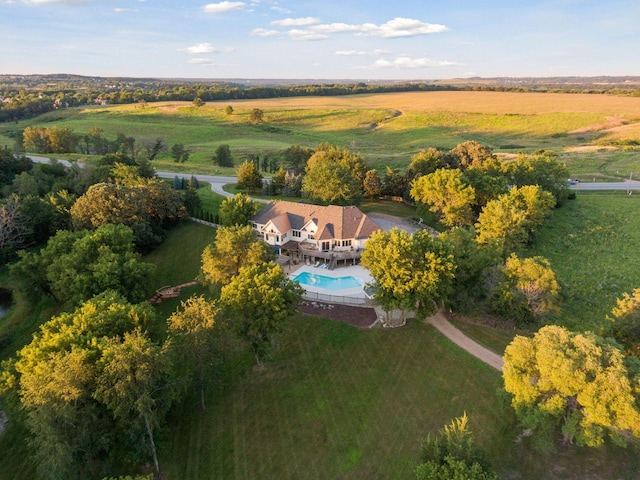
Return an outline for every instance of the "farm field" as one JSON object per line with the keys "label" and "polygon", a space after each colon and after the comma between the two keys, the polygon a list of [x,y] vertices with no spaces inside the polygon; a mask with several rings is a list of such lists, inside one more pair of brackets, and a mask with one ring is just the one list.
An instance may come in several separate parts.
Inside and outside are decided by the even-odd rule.
{"label": "farm field", "polygon": [[[640,167],[633,153],[616,150],[618,158],[613,166],[611,159],[599,160],[601,152],[593,151],[593,147],[634,144],[640,141],[640,98],[605,95],[485,92],[412,92],[332,97],[303,97],[238,101],[210,102],[198,109],[188,102],[152,103],[145,106],[131,105],[96,106],[55,111],[28,121],[0,126],[0,144],[12,145],[12,135],[28,125],[69,127],[79,134],[86,134],[92,126],[102,128],[106,137],[113,138],[120,132],[138,139],[163,137],[168,145],[180,142],[193,151],[187,165],[177,165],[167,156],[156,161],[158,168],[190,169],[205,173],[230,173],[212,165],[211,157],[219,144],[229,144],[237,165],[249,154],[265,154],[280,151],[294,144],[312,147],[324,141],[343,146],[362,154],[369,165],[380,170],[388,166],[405,168],[413,154],[424,148],[433,147],[448,149],[471,138],[492,147],[495,152],[509,154],[545,149],[565,154],[567,162],[576,174],[628,177],[630,172],[640,172]],[[254,107],[264,111],[265,123],[250,124],[249,114]],[[227,105],[233,105],[234,113],[228,116],[224,110]],[[580,166],[584,161],[589,167],[584,169]]]}

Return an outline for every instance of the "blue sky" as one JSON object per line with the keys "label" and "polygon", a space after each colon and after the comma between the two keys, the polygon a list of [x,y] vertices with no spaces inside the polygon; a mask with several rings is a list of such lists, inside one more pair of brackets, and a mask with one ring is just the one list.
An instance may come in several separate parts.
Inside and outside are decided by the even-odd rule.
{"label": "blue sky", "polygon": [[475,76],[549,76],[640,75],[640,3],[636,0],[473,1],[389,0],[247,0],[243,1],[89,0],[0,0],[0,73],[70,73],[101,76],[211,78],[384,79],[432,79]]}

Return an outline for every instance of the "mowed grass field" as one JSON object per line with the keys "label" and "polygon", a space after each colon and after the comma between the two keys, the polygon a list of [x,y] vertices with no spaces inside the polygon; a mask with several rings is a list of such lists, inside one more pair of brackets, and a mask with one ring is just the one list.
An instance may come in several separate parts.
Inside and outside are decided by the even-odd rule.
{"label": "mowed grass field", "polygon": [[[211,373],[216,382],[207,392],[207,409],[200,412],[198,395],[188,396],[172,413],[169,426],[161,435],[162,454],[161,463],[166,478],[195,479],[221,478],[228,479],[357,479],[368,478],[409,479],[419,458],[420,441],[427,433],[436,431],[453,418],[467,412],[475,439],[487,452],[501,478],[542,479],[632,478],[640,467],[636,452],[612,447],[601,449],[562,448],[558,454],[540,454],[533,451],[527,440],[515,442],[521,431],[502,391],[501,374],[460,350],[430,326],[416,321],[399,330],[359,329],[326,319],[298,315],[288,321],[265,368],[256,370],[251,353],[244,349],[231,351],[223,370]],[[200,251],[209,241],[209,228],[187,223],[168,237],[163,247],[145,258],[157,265],[154,284],[173,284],[192,277],[198,268]],[[177,306],[178,300],[162,305],[158,313],[167,317]],[[508,337],[503,333],[493,333],[494,347],[499,350]],[[174,252],[180,251],[178,262]]]}
{"label": "mowed grass field", "polygon": [[541,255],[549,260],[563,287],[564,305],[561,312],[555,320],[571,329],[580,331],[591,330],[597,333],[606,323],[605,319],[624,292],[631,292],[640,286],[640,258],[638,247],[640,243],[640,195],[627,196],[626,192],[604,193],[579,192],[576,200],[567,202],[563,207],[556,210],[537,236],[536,243],[525,255]]}
{"label": "mowed grass field", "polygon": [[[138,139],[163,137],[168,145],[183,143],[193,152],[187,165],[175,165],[167,154],[155,163],[163,169],[196,169],[205,173],[224,172],[211,165],[211,158],[219,144],[229,144],[237,164],[249,154],[265,154],[280,151],[294,144],[313,147],[324,140],[360,152],[371,167],[383,170],[386,166],[405,167],[413,154],[424,148],[433,147],[449,149],[462,142],[473,139],[504,153],[530,152],[542,148],[561,152],[586,146],[620,142],[640,141],[640,98],[599,95],[489,92],[410,92],[334,97],[303,97],[241,101],[210,102],[198,109],[188,102],[162,103],[86,107],[52,112],[27,122],[0,125],[0,144],[12,144],[11,134],[29,125],[71,127],[77,134],[85,134],[93,127],[103,128],[105,137],[113,139],[120,132]],[[250,123],[249,114],[253,108],[263,109],[265,122],[257,125]],[[571,153],[570,158],[589,157],[590,152]],[[228,104],[234,108],[234,114],[226,115],[224,111]]]}

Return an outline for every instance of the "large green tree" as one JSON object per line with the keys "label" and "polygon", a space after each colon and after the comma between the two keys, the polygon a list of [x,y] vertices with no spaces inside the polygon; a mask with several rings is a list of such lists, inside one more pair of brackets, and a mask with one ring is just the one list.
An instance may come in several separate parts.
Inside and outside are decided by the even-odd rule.
{"label": "large green tree", "polygon": [[137,328],[131,332],[126,332],[122,339],[114,338],[106,343],[101,360],[101,370],[97,380],[97,386],[94,397],[104,403],[121,426],[126,428],[131,436],[138,436],[146,439],[146,448],[141,448],[142,452],[148,451],[153,460],[156,478],[160,478],[160,469],[158,460],[155,433],[175,398],[175,389],[170,358],[167,349],[152,342],[147,335]]}
{"label": "large green tree", "polygon": [[[444,300],[451,291],[455,268],[450,246],[438,238],[434,238],[426,231],[419,231],[412,235],[395,227],[389,232],[379,230],[370,237],[362,256],[362,265],[369,270],[374,281],[375,296],[388,314],[388,324],[404,323],[407,311],[416,311],[423,316],[432,312],[437,302]],[[401,317],[394,319],[388,313],[395,309],[401,311]]]}
{"label": "large green tree", "polygon": [[78,304],[108,289],[113,289],[134,302],[143,301],[147,293],[145,280],[153,269],[153,265],[142,262],[139,254],[134,251],[133,234],[131,229],[123,225],[107,224],[93,231],[82,231],[76,232],[60,231],[50,239],[45,247],[38,252],[20,252],[21,260],[12,267],[12,272],[20,278],[25,292],[32,296],[39,294],[52,294],[60,303]]}
{"label": "large green tree", "polygon": [[360,203],[362,197],[362,188],[367,169],[362,157],[351,152],[347,149],[329,144],[325,142],[318,145],[314,153],[307,162],[302,191],[311,199],[318,202],[328,204],[348,205]]}
{"label": "large green tree", "polygon": [[505,350],[503,374],[506,391],[512,395],[512,404],[521,423],[535,432],[539,448],[553,448],[553,434],[560,429],[565,443],[576,443],[580,445],[601,446],[607,437],[617,444],[625,445],[633,439],[640,439],[640,379],[637,359],[626,361],[623,353],[617,344],[591,333],[575,333],[558,326],[546,326],[539,330],[532,338],[517,336]]}
{"label": "large green tree", "polygon": [[[71,215],[74,228],[79,229],[95,228],[107,224],[122,224],[131,227],[134,232],[136,243],[140,248],[147,248],[161,243],[166,229],[174,225],[185,214],[181,195],[165,182],[157,179],[145,179],[135,176],[121,178],[119,183],[101,183],[93,185],[76,201],[71,209]],[[125,176],[125,168],[121,168],[117,172]]]}
{"label": "large green tree", "polygon": [[241,193],[239,193],[231,197],[225,198],[221,204],[219,213],[220,219],[220,223],[224,226],[243,226],[248,224],[250,220],[256,213],[258,209],[258,204],[246,195]]}
{"label": "large green tree", "polygon": [[217,229],[215,240],[204,249],[201,258],[201,270],[200,279],[204,285],[210,285],[219,287],[228,283],[234,275],[238,273],[240,267],[270,261],[273,257],[273,251],[266,243],[257,239],[255,232],[250,225],[239,226],[223,227]]}
{"label": "large green tree", "polygon": [[312,165],[308,164],[302,184],[302,193],[314,201],[325,204],[342,205],[358,204],[362,197],[362,191],[361,186],[347,167],[339,163],[327,162],[319,162]]}
{"label": "large green tree", "polygon": [[127,429],[116,430],[112,419],[104,405],[95,396],[100,369],[99,361],[107,344],[136,328],[145,328],[153,321],[154,313],[148,304],[131,304],[115,292],[107,291],[89,300],[71,312],[61,314],[44,323],[28,345],[22,348],[17,354],[13,372],[21,406],[26,414],[26,424],[30,432],[35,460],[43,478],[61,479],[101,478],[109,472],[110,454],[121,450],[121,442]]}
{"label": "large green tree", "polygon": [[494,245],[505,254],[512,252],[515,247],[532,241],[535,233],[542,225],[555,205],[555,200],[552,194],[536,186],[524,186],[520,188],[514,187],[506,194],[501,195],[496,199],[488,202],[479,215],[476,227],[478,242],[482,244],[489,243]]}
{"label": "large green tree", "polygon": [[447,226],[455,226],[470,225],[472,221],[472,207],[475,201],[475,189],[465,183],[461,170],[455,169],[439,169],[434,172],[420,177],[413,182],[410,194],[413,199],[429,206],[429,210],[440,215],[440,222]]}
{"label": "large green tree", "polygon": [[559,309],[560,299],[560,286],[548,260],[538,256],[521,259],[516,254],[510,254],[501,270],[501,278],[492,293],[491,306],[498,313],[508,318],[514,319],[518,322],[527,323],[540,320]]}
{"label": "large green tree", "polygon": [[270,349],[275,335],[283,329],[285,320],[294,312],[302,298],[303,288],[296,282],[289,279],[280,266],[270,262],[257,264],[240,268],[239,273],[226,285],[222,289],[220,302],[223,309],[229,316],[235,329],[239,336],[247,341],[251,347],[258,365],[261,367]]}

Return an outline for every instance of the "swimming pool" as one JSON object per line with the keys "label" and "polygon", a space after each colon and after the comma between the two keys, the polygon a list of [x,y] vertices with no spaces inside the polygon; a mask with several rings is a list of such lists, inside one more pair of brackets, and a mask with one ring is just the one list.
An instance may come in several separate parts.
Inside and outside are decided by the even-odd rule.
{"label": "swimming pool", "polygon": [[336,277],[335,278],[308,272],[302,272],[292,279],[303,285],[335,291],[352,288],[361,287],[362,283],[356,278],[352,276]]}

